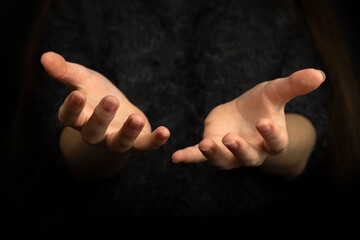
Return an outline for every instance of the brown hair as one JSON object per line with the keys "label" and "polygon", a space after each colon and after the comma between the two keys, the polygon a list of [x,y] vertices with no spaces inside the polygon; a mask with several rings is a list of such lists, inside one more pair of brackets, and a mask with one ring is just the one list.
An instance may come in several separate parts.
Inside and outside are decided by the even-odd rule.
{"label": "brown hair", "polygon": [[300,5],[302,9],[308,25],[311,31],[314,42],[322,58],[326,68],[326,72],[332,91],[332,108],[329,152],[330,150],[329,168],[335,184],[341,186],[347,186],[357,182],[360,174],[360,125],[356,123],[360,118],[359,106],[360,102],[360,97],[359,84],[352,57],[350,54],[347,43],[335,13],[333,7],[328,0],[301,0]]}

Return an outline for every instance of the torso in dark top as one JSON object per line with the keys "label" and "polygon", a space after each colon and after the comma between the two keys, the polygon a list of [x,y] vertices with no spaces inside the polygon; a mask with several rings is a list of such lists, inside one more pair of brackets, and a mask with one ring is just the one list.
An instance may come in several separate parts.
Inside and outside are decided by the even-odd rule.
{"label": "torso in dark top", "polygon": [[[75,206],[76,211],[118,214],[173,214],[177,215],[212,214],[235,214],[253,212],[271,205],[290,188],[288,183],[260,172],[255,168],[240,168],[228,171],[221,171],[206,163],[187,165],[171,163],[171,155],[175,150],[198,143],[202,139],[203,121],[209,111],[217,105],[233,99],[260,82],[288,75],[297,70],[310,67],[322,68],[316,53],[309,45],[281,2],[274,0],[191,1],[181,0],[141,1],[137,0],[125,1],[54,1],[48,17],[43,43],[43,51],[56,51],[70,61],[80,63],[105,75],[137,106],[146,114],[154,127],[161,125],[167,126],[173,134],[167,144],[155,152],[134,154],[114,178],[101,184],[86,197],[73,192],[68,204]],[[58,149],[58,138],[62,127],[57,118],[57,110],[69,91],[63,86],[43,73],[39,85],[39,107],[47,134],[47,141],[53,149]],[[323,149],[326,143],[325,138],[328,125],[328,97],[326,83],[319,90],[306,96],[298,97],[287,105],[286,111],[301,113],[313,121],[318,133],[318,144],[309,164],[317,161],[317,153]]]}

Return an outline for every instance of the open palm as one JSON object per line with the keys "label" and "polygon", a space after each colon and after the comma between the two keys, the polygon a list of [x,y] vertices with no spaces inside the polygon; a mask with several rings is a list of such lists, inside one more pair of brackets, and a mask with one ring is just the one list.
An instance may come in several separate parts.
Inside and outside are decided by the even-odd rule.
{"label": "open palm", "polygon": [[306,94],[318,88],[324,79],[323,74],[319,71],[312,69],[307,69],[296,72],[287,78],[281,78],[271,81],[262,82],[234,100],[218,106],[211,111],[205,120],[205,127],[202,141],[197,145],[182,149],[174,153],[172,158],[174,162],[193,163],[201,162],[207,160],[216,166],[222,169],[229,169],[241,166],[260,166],[269,155],[274,155],[282,152],[286,150],[288,145],[288,135],[286,125],[286,118],[284,110],[286,103],[296,96]]}
{"label": "open palm", "polygon": [[65,84],[69,89],[73,90],[65,100],[59,110],[59,120],[64,124],[81,132],[82,139],[89,144],[100,145],[120,153],[131,151],[150,151],[158,148],[166,142],[170,135],[169,130],[164,127],[159,127],[152,132],[150,124],[143,112],[131,103],[119,89],[110,82],[107,78],[100,74],[79,64],[67,62],[64,58],[57,54],[52,52],[47,52],[42,56],[41,61],[45,69],[49,75]]}

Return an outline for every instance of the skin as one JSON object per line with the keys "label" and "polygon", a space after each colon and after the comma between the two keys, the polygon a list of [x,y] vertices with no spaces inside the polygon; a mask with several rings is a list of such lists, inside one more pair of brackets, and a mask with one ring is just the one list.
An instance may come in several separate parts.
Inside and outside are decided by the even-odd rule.
{"label": "skin", "polygon": [[150,124],[144,113],[131,103],[120,90],[113,85],[109,80],[102,75],[79,64],[67,62],[63,57],[53,52],[46,52],[41,58],[41,62],[49,75],[65,84],[69,89],[73,90],[67,97],[61,106],[58,113],[59,120],[66,126],[62,132],[60,139],[60,149],[72,172],[78,178],[88,180],[102,178],[110,176],[118,171],[130,153],[137,151],[152,151],[159,148],[167,141],[170,136],[169,130],[161,125],[152,132]]}
{"label": "skin", "polygon": [[306,94],[318,88],[325,79],[325,74],[321,71],[313,69],[307,69],[294,72],[291,76],[261,83],[249,90],[238,98],[214,108],[205,119],[205,127],[202,140],[199,144],[175,152],[172,157],[174,162],[195,163],[208,160],[214,165],[222,169],[230,169],[242,166],[262,166],[262,170],[290,179],[299,175],[303,170],[310,154],[315,144],[316,136],[316,130],[308,119],[298,114],[285,114],[284,110],[287,102],[297,96]]}
{"label": "skin", "polygon": [[[318,88],[325,79],[324,72],[313,69],[306,69],[296,72],[288,77],[264,82],[259,84],[237,98],[214,108],[206,118],[203,139],[199,144],[176,151],[172,157],[172,162],[195,163],[206,161],[221,169],[230,169],[242,166],[259,166],[263,171],[290,179],[296,177],[303,171],[309,156],[315,144],[316,132],[310,121],[301,115],[284,113],[285,106],[293,97],[306,94]],[[110,176],[116,173],[130,154],[137,151],[153,151],[164,145],[170,136],[170,131],[166,127],[161,126],[152,131],[148,120],[142,111],[132,104],[118,88],[102,75],[79,64],[68,62],[61,56],[52,52],[47,52],[41,57],[41,62],[50,76],[62,82],[72,91],[61,106],[58,113],[59,119],[65,126],[60,138],[60,148],[73,174],[80,179],[96,179]]]}

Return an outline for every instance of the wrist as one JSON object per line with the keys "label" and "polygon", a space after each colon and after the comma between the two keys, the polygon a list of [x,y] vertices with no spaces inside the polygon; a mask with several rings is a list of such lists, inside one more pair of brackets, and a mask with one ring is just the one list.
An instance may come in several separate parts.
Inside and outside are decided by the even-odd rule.
{"label": "wrist", "polygon": [[289,144],[287,150],[279,154],[275,155],[269,155],[262,165],[261,164],[260,169],[268,173],[272,174],[277,175],[286,179],[293,179],[302,174],[307,164],[309,158],[315,145],[316,139],[316,131],[313,125],[310,120],[301,115],[289,113],[290,114],[286,114],[286,120],[287,128],[289,139]]}
{"label": "wrist", "polygon": [[103,147],[99,145],[91,145],[83,141],[80,132],[70,127],[65,127],[62,132],[60,138],[60,149],[65,160],[72,174],[77,178],[83,180],[91,180],[109,177],[115,174],[122,166],[130,155],[129,153],[122,154]]}

